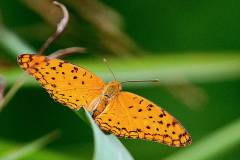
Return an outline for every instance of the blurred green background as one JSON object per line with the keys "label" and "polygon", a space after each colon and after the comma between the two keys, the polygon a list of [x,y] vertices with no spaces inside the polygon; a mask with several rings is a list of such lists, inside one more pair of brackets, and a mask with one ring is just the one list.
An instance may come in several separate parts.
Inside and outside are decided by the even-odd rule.
{"label": "blurred green background", "polygon": [[[94,0],[60,0],[70,11],[70,23],[63,35],[55,43],[51,45],[46,54],[51,53],[59,49],[75,46],[82,46],[87,48],[87,54],[81,55],[75,55],[65,58],[72,62],[88,68],[107,81],[113,80],[103,61],[102,57],[107,57],[113,71],[120,80],[139,79],[137,80],[160,78],[160,84],[128,84],[124,89],[141,95],[157,103],[180,120],[189,131],[194,142],[190,147],[177,149],[155,143],[138,140],[120,139],[135,159],[174,159],[180,155],[187,159],[217,159],[236,160],[240,155],[240,125],[239,121],[240,109],[239,101],[240,87],[240,37],[240,1],[234,0],[170,1],[165,0],[131,1],[106,0],[102,1]],[[71,110],[54,102],[36,82],[29,78],[25,84],[16,94],[0,113],[0,157],[8,154],[26,144],[56,129],[61,132],[60,137],[42,149],[21,159],[38,159],[42,160],[55,159],[92,159],[94,142],[91,128],[74,114]],[[48,0],[0,0],[0,73],[7,81],[7,91],[22,73],[16,62],[16,56],[21,53],[37,51],[55,29],[57,23],[62,16],[60,10]]]}

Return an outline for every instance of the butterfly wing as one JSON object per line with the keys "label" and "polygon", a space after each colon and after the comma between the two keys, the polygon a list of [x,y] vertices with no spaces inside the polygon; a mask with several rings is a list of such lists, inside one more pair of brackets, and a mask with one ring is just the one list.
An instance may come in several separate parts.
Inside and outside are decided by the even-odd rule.
{"label": "butterfly wing", "polygon": [[59,59],[50,59],[45,56],[27,54],[23,54],[18,57],[18,64],[38,81],[47,91],[53,99],[73,109],[79,110],[83,106],[88,109],[88,107],[92,100],[96,98],[101,92],[105,84],[102,80],[94,74],[87,70],[81,67],[71,64]]}
{"label": "butterfly wing", "polygon": [[177,120],[167,112],[150,101],[140,96],[127,92],[120,92],[116,98],[112,99],[104,111],[100,115],[96,117],[95,121],[103,131],[112,133],[120,137],[132,138],[136,138],[154,141],[162,143],[167,145],[176,147],[185,146],[191,143],[191,139],[189,134]]}

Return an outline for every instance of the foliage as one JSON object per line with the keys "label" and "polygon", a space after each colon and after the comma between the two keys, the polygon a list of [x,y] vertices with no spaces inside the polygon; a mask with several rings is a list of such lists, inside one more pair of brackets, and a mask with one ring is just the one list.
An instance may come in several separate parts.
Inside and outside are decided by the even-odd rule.
{"label": "foliage", "polygon": [[[111,67],[119,80],[130,80],[159,79],[161,84],[144,83],[124,85],[124,90],[128,90],[146,97],[161,105],[172,114],[180,119],[189,131],[193,139],[193,144],[187,148],[178,149],[164,146],[156,143],[134,140],[118,139],[111,135],[106,135],[101,132],[88,114],[77,112],[77,116],[70,110],[58,104],[54,103],[32,79],[23,74],[26,81],[23,87],[21,83],[16,83],[22,72],[16,64],[16,56],[23,52],[34,53],[34,48],[38,48],[50,33],[59,18],[59,12],[46,0],[35,2],[28,0],[21,1],[0,1],[0,8],[3,22],[0,27],[0,73],[7,81],[8,86],[4,99],[0,105],[5,106],[0,113],[0,158],[23,159],[71,159],[111,159],[115,158],[122,159],[166,159],[170,160],[179,159],[226,159],[230,160],[239,157],[239,104],[238,99],[240,70],[239,41],[236,36],[239,32],[239,22],[234,20],[237,16],[237,5],[231,4],[225,0],[208,2],[208,1],[179,3],[178,1],[169,2],[165,1],[148,1],[144,2],[134,1],[126,5],[127,1],[108,1],[102,2],[95,0],[89,1],[83,5],[83,0],[75,1],[62,0],[71,11],[71,19],[69,27],[64,36],[49,49],[49,53],[58,48],[64,48],[74,46],[83,46],[88,48],[88,55],[75,55],[67,60],[90,69],[107,81],[112,80],[111,75],[101,61],[102,57],[107,57]],[[49,136],[44,137],[31,141],[56,128],[60,130],[60,137],[49,145],[45,146],[49,141]],[[123,29],[124,21],[126,25],[126,33]],[[222,6],[226,12],[219,10]],[[225,6],[232,5],[229,10]],[[53,12],[45,12],[50,8]],[[231,30],[223,29],[230,26]],[[21,144],[32,141],[26,145]],[[222,20],[218,21],[221,14]],[[11,88],[15,82],[15,88]]]}

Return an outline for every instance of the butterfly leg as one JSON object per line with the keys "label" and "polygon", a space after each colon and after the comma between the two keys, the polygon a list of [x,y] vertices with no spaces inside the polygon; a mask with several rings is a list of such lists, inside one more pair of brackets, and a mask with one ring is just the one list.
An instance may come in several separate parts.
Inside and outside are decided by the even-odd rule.
{"label": "butterfly leg", "polygon": [[100,96],[94,100],[92,104],[92,108],[91,111],[92,109],[92,114],[91,114],[94,119],[104,111],[109,102],[109,98],[103,95]]}
{"label": "butterfly leg", "polygon": [[94,112],[99,105],[101,101],[101,97],[103,97],[101,95],[99,96],[92,101],[88,107],[89,112],[90,110],[90,112],[91,117],[94,113]]}

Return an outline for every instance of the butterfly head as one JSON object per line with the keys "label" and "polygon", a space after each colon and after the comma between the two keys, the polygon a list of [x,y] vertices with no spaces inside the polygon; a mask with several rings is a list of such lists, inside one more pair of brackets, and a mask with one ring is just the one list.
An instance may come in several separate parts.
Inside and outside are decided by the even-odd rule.
{"label": "butterfly head", "polygon": [[116,95],[122,90],[121,83],[117,81],[114,80],[114,81],[109,82],[105,87],[103,91],[103,94],[108,97],[110,98]]}

